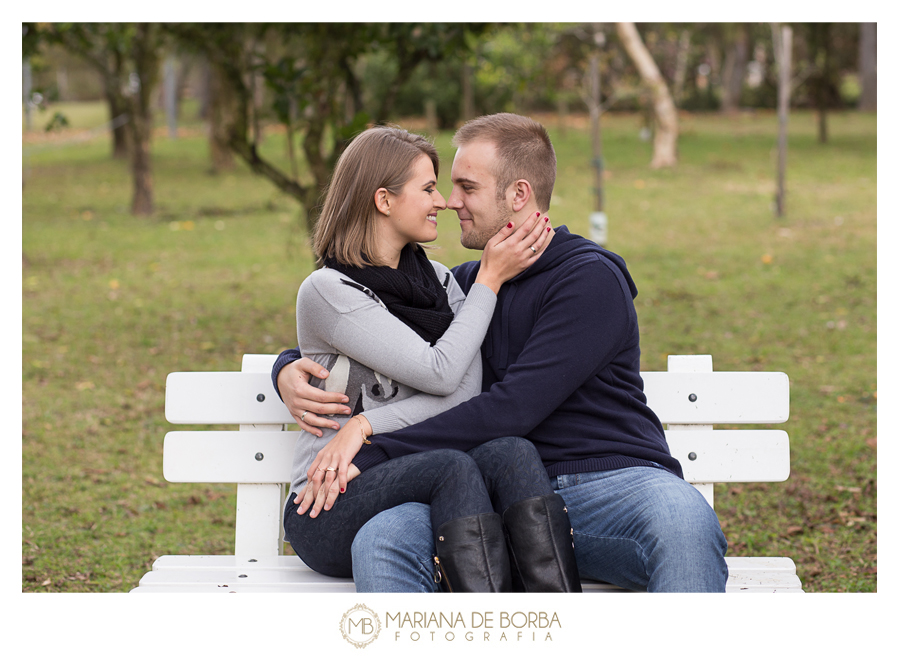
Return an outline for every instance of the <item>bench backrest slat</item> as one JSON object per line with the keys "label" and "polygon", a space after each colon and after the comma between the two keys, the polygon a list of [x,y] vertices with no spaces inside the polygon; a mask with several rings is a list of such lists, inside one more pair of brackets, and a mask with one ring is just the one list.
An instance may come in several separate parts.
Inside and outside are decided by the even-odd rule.
{"label": "bench backrest slat", "polygon": [[676,372],[652,372],[642,372],[648,404],[664,424],[780,423],[789,420],[789,381],[786,373],[774,372],[716,372],[698,373]]}
{"label": "bench backrest slat", "polygon": [[263,483],[283,483],[290,482],[294,448],[300,432],[263,431],[257,432],[225,431],[175,431],[167,434],[164,440],[163,473],[166,480],[172,482]]}
{"label": "bench backrest slat", "polygon": [[[789,413],[789,382],[785,373],[743,372],[681,373],[677,372],[644,372],[643,376],[648,403],[664,424],[780,423],[787,420]],[[168,375],[166,383],[166,417],[169,422],[179,424],[290,424],[294,421],[274,390],[269,373],[251,372],[179,372]]]}
{"label": "bench backrest slat", "polygon": [[177,424],[283,424],[295,422],[275,391],[269,373],[245,372],[176,372],[168,375],[166,382],[166,417],[169,422]]}
{"label": "bench backrest slat", "polygon": [[[290,480],[294,447],[300,432],[177,431],[166,434],[164,444],[164,477],[171,482],[284,483]],[[786,480],[790,472],[788,435],[780,430],[706,430],[702,431],[667,431],[667,440],[673,455],[680,460],[687,482],[774,482]]]}
{"label": "bench backrest slat", "polygon": [[686,480],[692,483],[759,482],[781,482],[787,480],[790,474],[789,438],[786,432],[779,430],[743,430],[666,431],[666,439],[672,455],[679,460]]}

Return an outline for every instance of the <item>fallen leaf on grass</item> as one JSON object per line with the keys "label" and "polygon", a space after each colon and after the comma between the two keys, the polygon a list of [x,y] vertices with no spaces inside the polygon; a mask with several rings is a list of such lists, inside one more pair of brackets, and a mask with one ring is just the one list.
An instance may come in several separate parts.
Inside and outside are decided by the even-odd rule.
{"label": "fallen leaf on grass", "polygon": [[89,581],[90,577],[90,571],[88,574],[84,574],[77,572],[71,576],[67,576],[66,579],[70,581],[80,581],[85,582]]}

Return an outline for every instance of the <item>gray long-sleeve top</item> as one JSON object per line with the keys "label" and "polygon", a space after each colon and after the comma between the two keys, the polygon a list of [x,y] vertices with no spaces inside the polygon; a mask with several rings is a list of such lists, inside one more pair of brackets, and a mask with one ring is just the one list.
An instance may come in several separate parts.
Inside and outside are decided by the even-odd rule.
{"label": "gray long-sleeve top", "polygon": [[[456,318],[433,347],[387,310],[377,297],[340,282],[350,278],[332,269],[319,269],[306,278],[300,287],[297,300],[297,333],[300,352],[331,371],[326,381],[312,379],[310,383],[326,390],[344,392],[355,415],[363,412],[373,429],[373,442],[379,433],[394,431],[434,416],[480,393],[482,381],[481,346],[496,303],[496,295],[486,286],[474,284],[467,298],[446,267],[431,260],[439,280],[446,281],[448,299]],[[321,439],[302,430],[296,444],[292,469],[291,491],[299,494],[306,483],[308,469],[317,454],[338,431],[323,428]],[[347,415],[333,417],[342,426],[350,419]]]}

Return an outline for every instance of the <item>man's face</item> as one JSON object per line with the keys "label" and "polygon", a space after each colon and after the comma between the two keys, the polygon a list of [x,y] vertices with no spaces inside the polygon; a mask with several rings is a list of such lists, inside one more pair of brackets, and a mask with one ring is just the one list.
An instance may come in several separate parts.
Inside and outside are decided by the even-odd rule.
{"label": "man's face", "polygon": [[446,206],[456,211],[459,217],[461,232],[460,242],[465,248],[483,250],[488,240],[492,237],[508,222],[513,213],[511,205],[505,199],[497,200],[496,179],[493,173],[497,157],[496,148],[492,142],[484,141],[476,141],[458,147],[451,170],[452,190]]}

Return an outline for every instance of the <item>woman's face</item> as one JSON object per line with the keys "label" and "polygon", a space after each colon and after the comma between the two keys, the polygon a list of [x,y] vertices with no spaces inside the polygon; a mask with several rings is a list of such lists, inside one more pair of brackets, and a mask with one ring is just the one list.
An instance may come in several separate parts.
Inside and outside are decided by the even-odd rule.
{"label": "woman's face", "polygon": [[389,231],[405,244],[412,242],[428,243],[437,239],[437,212],[446,208],[446,202],[436,187],[436,177],[433,165],[429,157],[424,154],[413,163],[413,175],[404,186],[400,194],[391,198],[390,216],[383,218]]}

